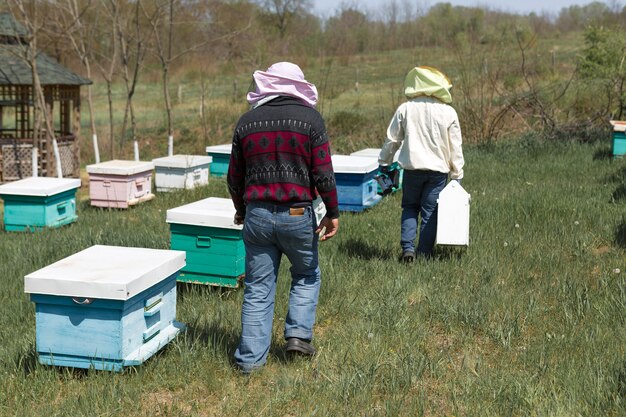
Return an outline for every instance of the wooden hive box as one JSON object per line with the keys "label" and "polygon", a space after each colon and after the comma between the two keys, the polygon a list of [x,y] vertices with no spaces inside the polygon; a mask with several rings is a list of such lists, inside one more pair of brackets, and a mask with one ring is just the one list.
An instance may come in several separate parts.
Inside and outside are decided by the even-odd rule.
{"label": "wooden hive box", "polygon": [[[392,164],[390,166],[390,174],[394,182],[395,187],[394,192],[401,190],[402,186],[403,172],[403,168],[399,165],[398,161],[399,151],[397,151],[394,156]],[[361,150],[351,153],[352,156],[369,157],[374,158],[378,164],[378,159],[380,154],[381,148],[366,148]],[[383,192],[381,188],[378,184],[377,192],[380,194]]]}
{"label": "wooden hive box", "polygon": [[166,221],[170,224],[171,240],[171,249],[180,250],[187,252],[187,263],[178,278],[179,281],[229,287],[237,287],[239,280],[245,273],[245,251],[242,234],[243,225],[234,225],[235,208],[231,199],[212,197],[168,210],[166,216]]}
{"label": "wooden hive box", "polygon": [[469,246],[470,201],[470,196],[457,181],[450,181],[438,196],[436,245],[461,246]]}
{"label": "wooden hive box", "polygon": [[45,177],[32,177],[5,184],[0,186],[0,195],[4,201],[4,227],[6,231],[33,231],[45,228],[53,228],[74,222],[77,218],[76,211],[76,191],[81,185],[80,179],[68,179]]}
{"label": "wooden hive box", "polygon": [[176,279],[178,272],[185,264],[185,253],[177,251],[95,245],[30,274],[25,277],[25,292],[29,293],[36,307],[36,347],[40,364],[119,371],[125,367],[141,364],[175,337],[184,326],[176,321]]}
{"label": "wooden hive box", "polygon": [[368,208],[372,207],[380,201],[382,197],[377,194],[378,184],[374,178],[377,172],[378,166],[377,161],[370,157],[365,157],[345,155],[332,155],[332,161],[336,179],[339,209],[343,211],[360,212]]}
{"label": "wooden hive box", "polygon": [[210,172],[211,176],[221,177],[227,174],[232,148],[232,143],[225,144],[206,147],[206,151],[207,155],[212,157],[211,169]]}
{"label": "wooden hive box", "polygon": [[154,159],[152,161],[155,167],[155,185],[158,192],[178,190],[181,189],[192,189],[198,186],[208,185],[210,167],[212,160],[212,156],[184,155],[175,155]]}
{"label": "wooden hive box", "polygon": [[153,162],[122,160],[112,160],[103,163],[88,165],[86,169],[89,175],[89,188],[91,205],[99,207],[126,208],[155,198],[151,191]]}

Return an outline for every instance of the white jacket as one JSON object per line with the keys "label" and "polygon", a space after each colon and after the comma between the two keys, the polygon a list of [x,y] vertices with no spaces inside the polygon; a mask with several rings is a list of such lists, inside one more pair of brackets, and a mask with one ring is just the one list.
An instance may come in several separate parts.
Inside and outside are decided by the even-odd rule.
{"label": "white jacket", "polygon": [[387,138],[381,150],[379,157],[379,165],[389,165],[398,149],[402,145],[398,158],[398,163],[404,168],[410,170],[429,170],[449,174],[450,179],[461,179],[463,175],[464,158],[462,151],[462,139],[460,126],[457,114],[453,107],[434,98],[428,97],[418,97],[400,105],[396,111],[387,130]]}

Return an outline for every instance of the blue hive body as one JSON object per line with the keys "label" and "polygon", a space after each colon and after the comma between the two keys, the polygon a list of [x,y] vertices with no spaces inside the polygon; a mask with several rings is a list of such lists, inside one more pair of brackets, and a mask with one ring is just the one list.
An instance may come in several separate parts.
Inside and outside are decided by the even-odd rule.
{"label": "blue hive body", "polygon": [[179,269],[184,266],[184,252],[147,249],[100,246],[94,246],[24,277],[25,291],[31,293],[31,299],[36,305],[36,347],[41,364],[118,371],[127,366],[140,365],[175,337],[185,327],[176,321],[176,280]]}

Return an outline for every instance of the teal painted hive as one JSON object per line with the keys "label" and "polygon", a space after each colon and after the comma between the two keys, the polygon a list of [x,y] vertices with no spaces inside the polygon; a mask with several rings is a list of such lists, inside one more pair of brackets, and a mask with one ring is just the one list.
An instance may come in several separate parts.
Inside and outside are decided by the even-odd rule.
{"label": "teal painted hive", "polygon": [[612,153],[615,159],[617,157],[622,157],[626,152],[626,121],[609,121],[613,127],[612,138]]}
{"label": "teal painted hive", "polygon": [[[395,178],[394,183],[395,187],[393,191],[394,193],[402,189],[403,172],[403,168],[399,165],[398,161],[399,151],[397,151],[394,156],[393,162],[390,166],[390,175]],[[370,157],[375,159],[378,164],[378,158],[380,154],[381,148],[366,148],[352,153],[349,155],[353,156]],[[378,194],[382,194],[382,190],[379,184],[377,190]]]}
{"label": "teal painted hive", "polygon": [[379,202],[382,198],[377,192],[378,184],[374,178],[377,172],[378,164],[373,158],[365,157],[342,155],[332,155],[333,168],[335,173],[339,210],[343,211],[360,212],[372,207]]}
{"label": "teal painted hive", "polygon": [[140,365],[174,338],[185,326],[176,321],[176,276],[185,263],[185,252],[95,245],[26,276],[24,281],[25,292],[31,294],[31,299],[35,304],[36,330],[36,348],[40,363],[47,365],[119,371],[128,366]]}
{"label": "teal painted hive", "polygon": [[4,230],[9,231],[36,231],[45,228],[54,228],[74,222],[77,218],[75,193],[81,184],[80,179],[69,179],[42,177],[30,177],[0,186],[0,195],[4,201]]}
{"label": "teal painted hive", "polygon": [[212,157],[212,161],[210,167],[210,176],[221,177],[227,174],[230,158],[232,147],[232,143],[225,144],[206,147],[206,151],[207,155]]}
{"label": "teal painted hive", "polygon": [[178,277],[178,281],[228,287],[238,287],[240,278],[245,274],[245,251],[242,234],[242,226],[234,224],[235,207],[230,199],[212,197],[166,211],[166,221],[170,224],[171,240],[171,249],[185,251],[187,255],[187,263]]}

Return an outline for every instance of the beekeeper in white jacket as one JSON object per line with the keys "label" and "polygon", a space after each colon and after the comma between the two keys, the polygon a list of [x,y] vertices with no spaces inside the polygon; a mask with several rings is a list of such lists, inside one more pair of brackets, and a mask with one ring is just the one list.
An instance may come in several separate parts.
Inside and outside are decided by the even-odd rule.
{"label": "beekeeper in white jacket", "polygon": [[[404,169],[402,203],[401,234],[402,262],[413,262],[417,256],[431,257],[437,229],[437,200],[440,192],[445,186],[448,180],[460,180],[463,176],[464,160],[462,150],[462,139],[460,125],[456,111],[449,103],[453,102],[450,92],[452,85],[449,79],[441,72],[435,68],[423,66],[411,69],[405,79],[405,95],[409,100],[399,106],[394,115],[387,130],[387,137],[379,156],[380,171],[385,172],[393,160],[394,153],[401,147],[398,162]],[[416,249],[415,242],[417,232],[418,214],[421,218],[419,239]]]}

